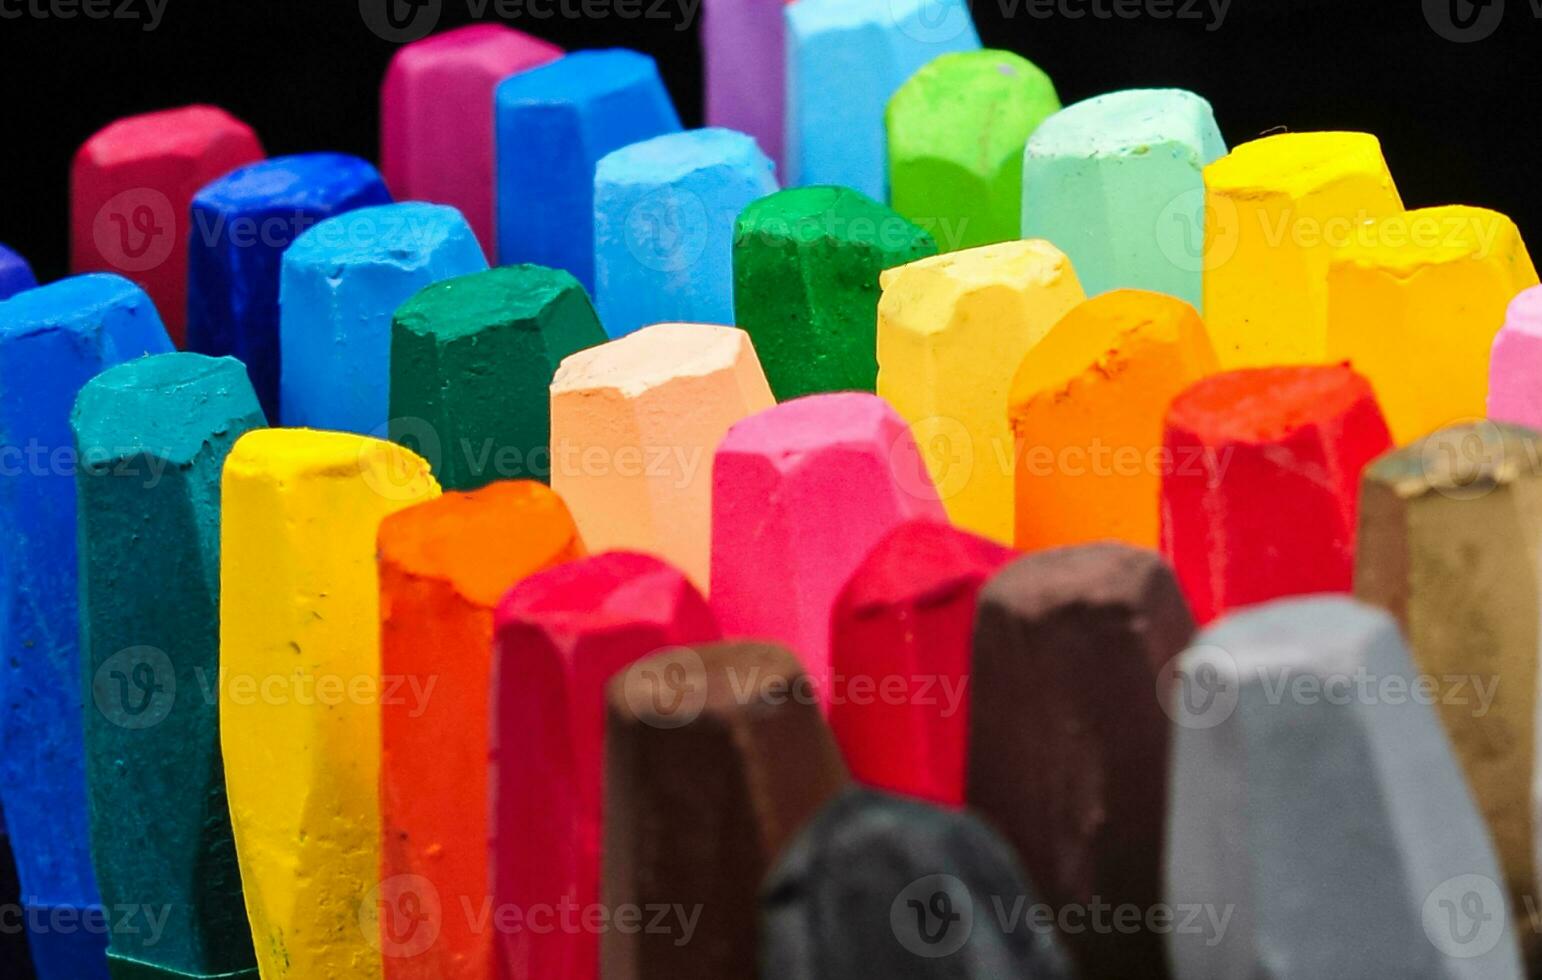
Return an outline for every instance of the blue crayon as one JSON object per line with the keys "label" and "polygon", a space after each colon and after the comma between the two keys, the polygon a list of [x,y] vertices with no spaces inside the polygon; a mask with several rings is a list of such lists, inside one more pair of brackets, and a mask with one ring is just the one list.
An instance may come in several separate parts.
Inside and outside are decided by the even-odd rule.
{"label": "blue crayon", "polygon": [[884,115],[889,98],[912,74],[941,54],[979,49],[980,43],[966,0],[802,0],[784,7],[786,23],[785,175],[788,186],[839,185],[854,188],[879,201],[887,200],[887,160]]}
{"label": "blue crayon", "polygon": [[17,862],[34,963],[42,980],[94,980],[106,977],[106,937],[91,860],[83,755],[83,708],[79,666],[75,462],[70,416],[78,390],[102,369],[137,357],[172,351],[172,345],[153,303],[139,287],[116,275],[92,274],[67,278],[0,301],[0,455],[6,473],[0,483],[0,696],[4,701],[0,717],[0,791]]}
{"label": "blue crayon", "polygon": [[496,91],[498,249],[500,264],[533,263],[568,271],[591,293],[594,287],[593,207],[595,166],[603,155],[632,143],[680,130],[680,121],[651,56],[624,49],[577,52],[503,80]]}
{"label": "blue crayon", "polygon": [[202,188],[192,200],[189,257],[187,349],[214,356],[232,355],[244,362],[267,418],[279,418],[279,378],[281,367],[279,323],[280,260],[284,251],[299,235],[323,219],[362,207],[390,203],[390,195],[376,168],[359,158],[335,153],[313,153],[272,159],[237,169]]}
{"label": "blue crayon", "polygon": [[424,287],[442,280],[486,270],[489,266],[469,224],[456,208],[440,205],[410,202],[358,209],[325,220],[301,235],[283,255],[280,292],[281,418],[284,426],[318,428],[383,436],[389,413],[389,363],[392,317],[396,308]]}
{"label": "blue crayon", "polygon": [[733,323],[732,254],[735,220],[748,204],[778,190],[773,164],[750,136],[728,129],[706,128],[661,136],[614,151],[599,160],[595,184],[595,301],[604,329],[612,339],[659,322]]}
{"label": "blue crayon", "polygon": [[32,288],[37,284],[33,273],[27,261],[19,254],[0,242],[0,301],[24,290]]}

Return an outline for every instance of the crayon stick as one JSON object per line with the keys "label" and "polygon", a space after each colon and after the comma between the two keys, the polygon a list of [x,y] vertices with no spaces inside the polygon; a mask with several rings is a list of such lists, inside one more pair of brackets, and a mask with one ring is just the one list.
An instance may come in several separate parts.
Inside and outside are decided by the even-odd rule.
{"label": "crayon stick", "polygon": [[357,208],[387,203],[391,199],[373,166],[358,158],[332,153],[316,153],[278,158],[243,167],[205,186],[193,197],[188,282],[187,348],[198,353],[235,356],[245,364],[267,419],[280,419],[279,393],[281,363],[279,298],[282,254],[297,236],[322,219]]}
{"label": "crayon stick", "polygon": [[673,562],[705,593],[709,581],[712,457],[730,426],[775,404],[748,335],[736,328],[698,324],[658,324],[565,358],[551,383],[552,486],[570,506],[586,541],[593,550],[628,549],[655,554]]}
{"label": "crayon stick", "polygon": [[877,329],[878,391],[909,423],[953,523],[1004,543],[1012,541],[1014,445],[1008,421],[1008,400],[1014,375],[1031,349],[1085,297],[1075,272],[1065,255],[1048,242],[1025,240],[949,253],[891,269],[882,275]]}
{"label": "crayon stick", "polygon": [[704,4],[701,34],[706,121],[708,126],[732,129],[751,135],[778,167],[783,163],[785,80],[785,26],[783,13],[787,0],[711,0]]}
{"label": "crayon stick", "polygon": [[500,478],[550,479],[550,384],[563,357],[606,341],[587,294],[570,274],[537,265],[501,267],[444,281],[423,289],[396,309],[392,329],[389,432],[393,441],[415,443],[448,489],[471,490]]}
{"label": "crayon stick", "polygon": [[752,202],[778,190],[770,158],[745,134],[724,129],[700,129],[660,136],[613,151],[599,160],[595,180],[595,300],[607,332],[613,339],[655,322],[693,322],[731,324],[734,318],[732,264],[734,224],[739,213]]}
{"label": "crayon stick", "polygon": [[0,302],[0,433],[6,446],[21,454],[17,474],[0,481],[0,644],[0,695],[5,699],[0,718],[0,795],[18,866],[35,967],[41,980],[95,980],[106,977],[105,930],[100,927],[99,896],[89,852],[90,832],[85,777],[82,688],[78,636],[77,525],[74,448],[69,419],[79,389],[104,368],[145,355],[171,352],[172,346],[152,302],[140,288],[114,274],[89,274],[60,280]]}
{"label": "crayon stick", "polygon": [[250,126],[216,106],[194,105],[121,118],[95,133],[76,151],[71,170],[71,267],[74,272],[108,271],[124,275],[142,286],[161,311],[170,336],[179,347],[185,344],[190,223],[189,206],[196,191],[235,168],[264,159],[264,150]]}
{"label": "crayon stick", "polygon": [[654,930],[610,929],[601,939],[601,973],[608,980],[711,980],[756,976],[758,891],[776,856],[825,802],[847,785],[847,773],[797,658],[781,647],[751,642],[679,647],[639,661],[612,680],[607,693],[603,905],[610,909],[671,907],[695,918]]}
{"label": "crayon stick", "polygon": [[1335,250],[1328,272],[1327,354],[1330,359],[1350,361],[1370,382],[1396,442],[1404,445],[1444,426],[1481,417],[1486,409],[1491,351],[1513,297],[1538,283],[1538,276],[1516,225],[1503,214],[1476,207],[1439,207],[1388,216],[1362,230],[1363,239]]}
{"label": "crayon stick", "polygon": [[919,0],[800,0],[785,7],[786,34],[785,181],[789,186],[832,184],[849,187],[878,201],[888,200],[888,181],[883,114],[890,97],[908,78],[940,54],[978,49],[980,44],[967,3],[954,0],[927,7]]}
{"label": "crayon stick", "polygon": [[[546,909],[574,908],[587,919],[599,906],[604,793],[605,684],[657,650],[719,639],[719,628],[703,598],[680,572],[650,555],[611,551],[530,577],[510,591],[497,608],[492,730],[493,895],[495,908]],[[499,934],[498,943],[504,976],[598,980],[600,935],[589,928],[538,931],[535,919],[528,928]]]}
{"label": "crayon stick", "polygon": [[498,23],[480,23],[440,33],[401,47],[392,58],[381,87],[381,171],[396,199],[425,201],[455,207],[467,219],[485,253],[492,256],[496,248],[494,195],[495,169],[494,94],[499,83],[511,75],[549,62],[561,56],[561,48]]}
{"label": "crayon stick", "polygon": [[1436,681],[1439,712],[1492,838],[1528,956],[1537,956],[1535,931],[1527,925],[1527,904],[1537,896],[1535,841],[1537,824],[1531,783],[1536,757],[1537,668],[1539,591],[1542,586],[1538,541],[1542,531],[1542,436],[1529,429],[1483,421],[1442,430],[1375,461],[1365,472],[1361,489],[1360,527],[1354,586],[1356,597],[1389,611],[1403,630],[1418,670]]}
{"label": "crayon stick", "polygon": [[381,677],[379,587],[374,558],[378,526],[385,516],[440,493],[426,461],[391,443],[349,434],[292,429],[250,431],[238,441],[227,459],[222,485],[220,658],[220,726],[232,825],[257,961],[264,980],[327,978],[377,980],[382,976],[382,926],[398,909],[390,882],[378,886],[381,826],[378,799],[382,700],[388,691]]}
{"label": "crayon stick", "polygon": [[534,263],[571,272],[588,291],[594,290],[594,199],[596,166],[601,157],[624,146],[681,129],[679,118],[651,57],[627,48],[577,52],[505,79],[496,89],[498,255],[500,264]]}
{"label": "crayon stick", "polygon": [[1494,421],[1508,422],[1535,429],[1542,426],[1542,390],[1532,382],[1542,374],[1542,287],[1533,287],[1520,293],[1508,305],[1503,326],[1495,337],[1490,358],[1486,415]]}
{"label": "crayon stick", "polygon": [[894,527],[916,517],[944,521],[944,513],[906,425],[883,400],[865,393],[833,393],[796,399],[750,417],[730,428],[713,461],[711,603],[727,636],[769,637],[795,650],[821,699],[829,698],[831,675],[829,647],[831,612],[839,591],[874,545]]}
{"label": "crayon stick", "polygon": [[1229,980],[1261,970],[1281,980],[1310,980],[1327,976],[1519,979],[1522,975],[1494,852],[1429,701],[1408,694],[1418,680],[1395,624],[1386,614],[1341,596],[1274,601],[1234,615],[1206,630],[1173,666],[1169,702],[1174,734],[1165,872],[1165,908],[1193,910],[1188,929],[1172,928],[1167,948],[1175,976],[1197,980]]}
{"label": "crayon stick", "polygon": [[936,254],[938,246],[929,234],[874,200],[848,188],[820,186],[783,190],[754,202],[737,217],[733,250],[734,302],[736,323],[750,334],[763,357],[773,389],[782,401],[814,393],[850,390],[873,391],[876,385],[875,328],[880,276],[884,270]]}
{"label": "crayon stick", "polygon": [[860,976],[906,977],[921,980],[975,980],[1007,976],[1043,980],[1070,980],[1073,971],[1053,932],[1029,927],[1021,920],[991,914],[1005,908],[1014,917],[1042,906],[1036,890],[1026,879],[1009,845],[975,816],[852,787],[828,801],[789,844],[768,877],[762,893],[760,976],[799,980],[839,980]]}
{"label": "crayon stick", "polygon": [[885,110],[890,198],[894,210],[932,231],[946,249],[968,248],[1018,239],[1021,226],[1024,143],[1041,122],[1061,108],[1053,83],[1036,65],[1011,52],[989,49],[942,54],[911,76],[892,96]]}
{"label": "crayon stick", "polygon": [[1197,307],[1202,303],[1202,255],[1190,243],[1204,235],[1204,168],[1227,152],[1208,101],[1188,91],[1173,89],[1141,89],[1110,93],[1076,103],[1047,118],[1029,138],[1024,156],[1022,237],[1052,240],[1067,253],[1091,297],[1119,287],[1166,292]]}
{"label": "crayon stick", "polygon": [[1274,135],[1244,143],[1205,168],[1203,295],[1202,312],[1224,369],[1324,362],[1328,309],[1327,275],[1334,244],[1350,240],[1367,222],[1403,211],[1401,200],[1375,137],[1364,133],[1312,132]]}
{"label": "crayon stick", "polygon": [[305,232],[283,253],[280,286],[280,391],[284,425],[381,435],[389,417],[391,326],[395,310],[428,284],[488,269],[488,264],[467,222],[453,207],[407,202],[358,209],[324,220]]}
{"label": "crayon stick", "polygon": [[0,300],[7,299],[19,292],[35,287],[37,283],[30,266],[24,257],[0,243]]}
{"label": "crayon stick", "polygon": [[[1169,732],[1160,697],[1162,669],[1190,643],[1195,626],[1171,569],[1152,551],[1109,543],[1045,551],[1019,559],[990,579],[981,592],[975,631],[966,802],[1010,841],[1048,905],[1057,911],[1085,909],[1100,901],[1115,907],[1154,908],[1160,904]],[[1065,944],[1086,978],[1164,977],[1164,934],[1142,924],[1110,934],[1065,930]]]}
{"label": "crayon stick", "polygon": [[1024,358],[1013,380],[1007,406],[1014,440],[1015,546],[1027,551],[1113,539],[1148,549],[1158,546],[1160,479],[1173,465],[1162,446],[1162,419],[1174,398],[1195,382],[1218,371],[1218,363],[1202,321],[1186,302],[1160,293],[1121,289],[1092,298],[1071,309]]}
{"label": "crayon stick", "polygon": [[1197,621],[1203,625],[1227,610],[1281,597],[1324,592],[1347,592],[1351,586],[1360,476],[1366,465],[1391,447],[1389,434],[1368,383],[1345,365],[1245,369],[1214,375],[1190,387],[1173,401],[1165,420],[1164,446],[1170,465],[1161,478],[1160,548],[1174,567]]}
{"label": "crayon stick", "polygon": [[1000,545],[936,521],[914,519],[896,527],[872,549],[846,582],[835,602],[831,620],[831,670],[834,683],[828,721],[855,779],[865,784],[949,806],[962,806],[971,693],[972,640],[977,596],[984,582],[1014,555]]}
{"label": "crayon stick", "polygon": [[257,977],[229,817],[215,703],[201,696],[219,677],[220,477],[225,457],[242,433],[266,425],[245,370],[236,360],[176,352],[135,360],[107,369],[82,388],[71,419],[81,466],[78,472],[81,643],[87,776],[93,861],[104,904],[110,909],[155,911],[159,924],[131,920],[110,934],[108,956],[114,978]]}
{"label": "crayon stick", "polygon": [[[379,880],[390,883],[390,903],[380,925],[385,980],[429,980],[450,975],[468,980],[497,980],[494,934],[462,910],[482,910],[490,895],[488,772],[494,606],[505,592],[526,577],[584,554],[584,547],[562,501],[547,487],[530,481],[504,481],[467,493],[449,493],[387,516],[378,533],[381,623],[381,672],[404,696],[382,700],[380,799],[382,832]],[[413,906],[437,914],[418,928],[396,914]]]}

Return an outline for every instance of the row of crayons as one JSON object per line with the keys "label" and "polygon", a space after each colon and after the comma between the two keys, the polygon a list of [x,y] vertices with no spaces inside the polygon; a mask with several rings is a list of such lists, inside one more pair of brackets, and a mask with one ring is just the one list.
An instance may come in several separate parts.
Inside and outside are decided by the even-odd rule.
{"label": "row of crayons", "polygon": [[37,287],[21,258],[0,249],[0,567],[4,599],[0,791],[40,977],[477,978],[1515,976],[1536,956],[1534,820],[1542,434],[1542,289],[1518,231],[1502,214],[1464,206],[1405,211],[1376,139],[1359,133],[1276,134],[1228,150],[1203,98],[1171,89],[1112,93],[1062,109],[1044,73],[1014,54],[981,50],[965,9],[801,0],[774,10],[777,71],[748,56],[763,2],[708,18],[709,129],[684,131],[649,58],[626,50],[565,53],[501,26],[456,30],[402,48],[382,88],[382,169],[337,153],[266,159],[253,131],[221,110],[196,106],[117,121],[86,142],[73,165],[74,277]]}

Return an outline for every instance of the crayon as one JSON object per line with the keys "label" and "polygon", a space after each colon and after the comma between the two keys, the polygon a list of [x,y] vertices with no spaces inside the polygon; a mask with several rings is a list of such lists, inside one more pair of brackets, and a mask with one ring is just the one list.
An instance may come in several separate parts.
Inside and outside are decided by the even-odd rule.
{"label": "crayon", "polygon": [[[266,424],[244,368],[235,359],[172,352],[111,366],[85,385],[76,401],[72,424],[81,465],[78,474],[81,645],[87,778],[93,862],[104,905],[112,910],[141,910],[109,935],[109,960],[114,978],[257,978],[229,818],[216,705],[201,693],[215,688],[219,674],[220,478],[225,458],[240,435]],[[134,920],[152,914],[159,922]]]}
{"label": "crayon", "polygon": [[93,134],[76,152],[71,169],[71,269],[77,273],[107,270],[127,277],[143,287],[161,312],[174,344],[185,345],[189,237],[205,230],[189,223],[189,206],[198,189],[238,167],[262,160],[266,154],[252,128],[217,106],[193,105],[121,118]]}
{"label": "crayon", "polygon": [[703,5],[700,38],[702,53],[706,121],[709,126],[733,129],[750,135],[779,167],[783,160],[785,84],[785,26],[783,12],[788,0],[709,0]]}
{"label": "crayon", "polygon": [[380,980],[383,952],[408,941],[394,931],[388,948],[379,931],[399,910],[392,882],[377,884],[381,858],[381,826],[378,795],[381,742],[381,710],[388,680],[381,677],[379,587],[374,557],[379,524],[385,516],[440,493],[425,461],[395,444],[350,434],[294,429],[250,431],[236,443],[227,460],[222,485],[219,715],[230,812],[257,962],[264,980],[335,978]]}
{"label": "crayon", "polygon": [[709,579],[712,457],[730,426],[775,404],[749,336],[736,328],[698,324],[659,324],[566,357],[551,383],[552,486],[568,504],[586,541],[594,550],[629,549],[655,554],[675,564],[705,593]]}
{"label": "crayon", "polygon": [[382,435],[389,416],[391,325],[395,310],[425,286],[442,280],[487,270],[488,264],[468,224],[458,212],[447,206],[409,202],[362,208],[329,218],[306,231],[283,253],[280,283],[280,391],[284,425]]}
{"label": "crayon", "polygon": [[24,257],[0,243],[0,300],[7,299],[19,292],[35,287],[37,283],[30,266]]}
{"label": "crayon", "polygon": [[1542,426],[1542,391],[1532,380],[1542,375],[1542,287],[1532,287],[1521,292],[1508,305],[1503,326],[1494,339],[1490,357],[1486,414],[1489,419],[1535,428]]}
{"label": "crayon", "polygon": [[594,200],[596,167],[601,157],[625,146],[681,129],[679,119],[652,57],[626,48],[576,52],[505,79],[496,89],[498,255],[500,264],[534,263],[571,272],[588,291],[594,290]]}

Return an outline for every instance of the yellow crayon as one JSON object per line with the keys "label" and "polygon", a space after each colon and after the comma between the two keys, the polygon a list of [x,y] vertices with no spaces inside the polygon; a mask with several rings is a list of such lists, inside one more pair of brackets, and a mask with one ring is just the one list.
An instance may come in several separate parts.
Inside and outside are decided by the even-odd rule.
{"label": "yellow crayon", "polygon": [[229,453],[223,475],[220,721],[229,803],[247,909],[262,980],[369,980],[382,974],[379,937],[374,927],[380,827],[377,787],[380,747],[379,591],[375,559],[377,528],[384,516],[440,493],[426,461],[401,446],[363,436],[295,429],[265,429],[244,435]]}

